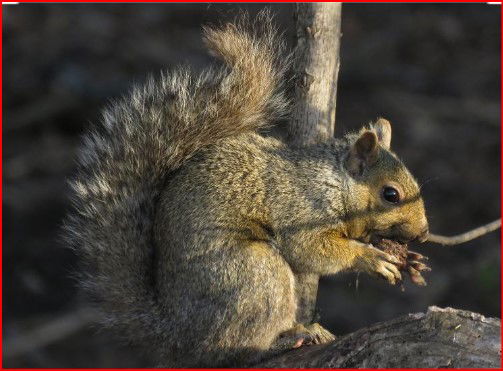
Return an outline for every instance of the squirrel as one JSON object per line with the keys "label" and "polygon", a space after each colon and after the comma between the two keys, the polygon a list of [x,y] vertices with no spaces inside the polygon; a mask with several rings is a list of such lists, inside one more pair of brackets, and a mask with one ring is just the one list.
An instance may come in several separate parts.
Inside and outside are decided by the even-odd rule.
{"label": "squirrel", "polygon": [[209,69],[196,77],[185,69],[162,75],[159,81],[149,78],[146,83],[104,110],[101,122],[86,135],[79,157],[79,169],[71,184],[74,192],[73,207],[65,223],[66,238],[85,264],[81,279],[83,288],[97,301],[104,314],[104,325],[117,329],[128,339],[153,352],[162,367],[222,367],[250,365],[276,352],[306,344],[332,341],[335,337],[319,324],[299,322],[298,278],[303,274],[332,275],[342,271],[359,271],[382,277],[393,285],[401,280],[397,259],[372,245],[379,237],[405,242],[424,239],[428,232],[428,225],[418,183],[390,148],[391,124],[382,118],[357,132],[305,147],[291,147],[277,139],[263,135],[260,131],[286,115],[289,106],[284,84],[288,63],[281,57],[284,47],[274,28],[270,15],[261,14],[252,22],[242,20],[204,29],[204,40],[211,53],[223,61],[223,66]]}

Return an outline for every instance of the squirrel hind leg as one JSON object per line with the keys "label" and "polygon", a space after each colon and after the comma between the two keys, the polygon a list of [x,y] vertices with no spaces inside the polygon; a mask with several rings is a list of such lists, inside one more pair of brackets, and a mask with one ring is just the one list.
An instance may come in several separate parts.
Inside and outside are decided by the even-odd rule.
{"label": "squirrel hind leg", "polygon": [[190,334],[181,338],[175,350],[165,356],[178,358],[169,363],[177,367],[240,367],[253,364],[261,360],[279,334],[292,326],[295,320],[294,280],[292,271],[280,255],[265,242],[259,241],[239,241],[230,236],[217,240],[201,257],[191,260],[189,270],[180,270],[172,277],[184,287],[184,292],[172,293],[164,293],[171,303],[174,316],[173,322],[186,329],[179,334]]}

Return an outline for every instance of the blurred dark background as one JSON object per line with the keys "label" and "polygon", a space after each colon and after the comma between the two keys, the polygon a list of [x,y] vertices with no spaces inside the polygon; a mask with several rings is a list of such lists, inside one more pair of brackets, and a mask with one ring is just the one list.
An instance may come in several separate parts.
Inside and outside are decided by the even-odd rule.
{"label": "blurred dark background", "polygon": [[[75,169],[74,159],[80,136],[99,115],[100,109],[112,98],[122,95],[133,82],[142,82],[148,74],[186,64],[200,70],[212,61],[203,48],[200,25],[234,17],[241,8],[256,14],[264,5],[153,4],[105,5],[25,5],[3,5],[3,321],[4,367],[140,367],[153,365],[130,346],[92,324],[93,315],[79,295],[71,277],[78,259],[58,240],[61,221],[69,207],[69,190],[66,181]],[[500,7],[481,4],[449,5],[444,4],[372,5],[344,4],[343,9],[341,64],[338,87],[337,136],[382,115],[394,123],[392,146],[421,182],[432,232],[447,234],[459,233],[499,217],[500,205]],[[433,271],[427,275],[428,287],[405,286],[405,291],[354,273],[323,279],[318,300],[323,324],[339,335],[367,325],[411,312],[425,311],[429,305],[453,306],[500,318],[500,234],[494,233],[452,249],[429,244],[412,248],[429,256]],[[293,36],[293,4],[270,5],[291,44]]]}

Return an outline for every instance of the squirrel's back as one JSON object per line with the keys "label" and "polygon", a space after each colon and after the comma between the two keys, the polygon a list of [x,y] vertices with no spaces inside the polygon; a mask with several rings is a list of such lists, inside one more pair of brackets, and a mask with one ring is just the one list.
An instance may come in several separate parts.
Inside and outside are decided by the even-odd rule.
{"label": "squirrel's back", "polygon": [[211,52],[226,63],[223,67],[208,70],[195,78],[187,71],[177,71],[164,76],[157,82],[150,78],[144,86],[134,88],[130,94],[104,111],[102,122],[87,135],[80,153],[78,174],[71,184],[74,190],[74,210],[66,220],[65,236],[86,265],[81,284],[99,303],[106,317],[106,324],[123,330],[128,337],[139,342],[147,342],[151,347],[162,346],[163,339],[167,336],[157,299],[153,271],[155,257],[152,246],[152,233],[155,210],[160,190],[171,174],[204,147],[217,143],[223,139],[255,131],[269,124],[272,119],[285,113],[287,104],[282,92],[281,82],[286,64],[284,59],[279,63],[283,44],[276,39],[269,15],[264,13],[255,20],[253,25],[246,25],[245,16],[240,22],[225,25],[220,28],[206,28],[204,39]]}

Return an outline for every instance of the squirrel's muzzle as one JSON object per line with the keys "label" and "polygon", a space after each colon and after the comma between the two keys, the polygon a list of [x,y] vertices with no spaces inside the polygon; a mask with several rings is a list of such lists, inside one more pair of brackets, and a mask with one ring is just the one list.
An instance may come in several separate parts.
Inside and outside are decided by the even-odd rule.
{"label": "squirrel's muzzle", "polygon": [[416,239],[418,242],[422,243],[427,241],[429,233],[429,230],[427,226],[418,236]]}

